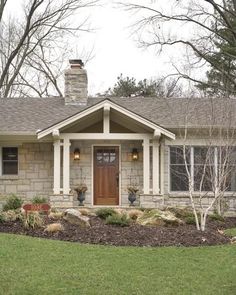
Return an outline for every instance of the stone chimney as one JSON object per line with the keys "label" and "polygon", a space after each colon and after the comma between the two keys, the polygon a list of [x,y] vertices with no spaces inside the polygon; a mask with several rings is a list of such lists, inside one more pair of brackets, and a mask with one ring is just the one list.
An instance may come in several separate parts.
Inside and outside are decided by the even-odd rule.
{"label": "stone chimney", "polygon": [[87,105],[87,99],[88,95],[87,84],[88,84],[87,77],[87,73],[85,69],[83,69],[84,64],[83,64],[82,60],[78,59],[73,59],[75,60],[69,60],[70,65],[70,69],[65,70],[65,104],[68,105]]}

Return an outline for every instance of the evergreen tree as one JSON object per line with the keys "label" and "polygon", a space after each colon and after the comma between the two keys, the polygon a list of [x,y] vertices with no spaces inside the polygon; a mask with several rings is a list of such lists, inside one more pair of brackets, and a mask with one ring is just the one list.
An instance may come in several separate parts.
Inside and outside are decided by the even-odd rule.
{"label": "evergreen tree", "polygon": [[215,49],[213,53],[209,55],[212,67],[207,73],[207,79],[206,83],[200,84],[199,83],[198,88],[203,90],[212,95],[235,95],[236,93],[235,76],[236,78],[236,8],[232,0],[224,1],[224,13],[216,18],[216,22],[211,26],[215,33]]}
{"label": "evergreen tree", "polygon": [[151,79],[150,80],[146,79],[140,80],[138,83],[135,78],[123,77],[123,74],[120,74],[113,88],[109,88],[104,94],[108,96],[125,97],[137,96],[150,97],[161,97],[182,96],[182,87],[177,84],[178,80],[172,79],[167,80],[160,78],[155,80]]}

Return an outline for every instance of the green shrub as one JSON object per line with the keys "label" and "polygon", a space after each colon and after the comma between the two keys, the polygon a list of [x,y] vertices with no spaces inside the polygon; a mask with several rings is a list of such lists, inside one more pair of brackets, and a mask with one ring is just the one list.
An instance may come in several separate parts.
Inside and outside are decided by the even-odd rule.
{"label": "green shrub", "polygon": [[6,221],[11,221],[22,220],[23,217],[21,211],[18,209],[14,210],[8,210],[1,213],[3,214],[1,214],[5,222]]}
{"label": "green shrub", "polygon": [[6,217],[2,214],[0,214],[0,223],[2,223],[6,221],[5,218]]}
{"label": "green shrub", "polygon": [[42,227],[43,225],[43,220],[39,213],[37,212],[32,212],[28,213],[28,214],[24,216],[23,220],[23,224],[25,228],[29,228]]}
{"label": "green shrub", "polygon": [[216,212],[214,212],[214,213],[209,215],[209,217],[211,220],[224,221],[224,217],[220,215]]}
{"label": "green shrub", "polygon": [[126,226],[128,226],[130,224],[130,220],[127,216],[126,214],[112,214],[107,217],[105,222],[107,223],[105,224],[110,224],[123,227]]}
{"label": "green shrub", "polygon": [[[195,217],[193,211],[191,207],[180,208],[178,207],[172,207],[168,209],[178,218],[182,220],[187,224],[195,224]],[[197,215],[200,220],[200,214],[201,213],[197,212]]]}
{"label": "green shrub", "polygon": [[20,208],[21,208],[22,204],[23,204],[23,200],[22,200],[16,196],[15,195],[11,195],[7,200],[6,204],[3,207],[3,211],[14,210]]}
{"label": "green shrub", "polygon": [[97,212],[95,212],[97,216],[103,219],[105,219],[109,216],[114,215],[112,214],[116,214],[115,210],[112,208],[101,208],[97,210],[95,211]]}
{"label": "green shrub", "polygon": [[236,236],[236,228],[231,228],[224,230],[225,235],[230,236],[228,237],[232,237]]}
{"label": "green shrub", "polygon": [[36,196],[32,199],[32,203],[35,204],[39,204],[48,203],[48,199],[45,197]]}
{"label": "green shrub", "polygon": [[186,224],[194,224],[195,226],[196,223],[194,215],[190,216],[189,216],[184,219]]}
{"label": "green shrub", "polygon": [[172,212],[177,218],[183,219],[194,216],[192,209],[188,207],[182,208],[176,207],[172,207],[167,209]]}

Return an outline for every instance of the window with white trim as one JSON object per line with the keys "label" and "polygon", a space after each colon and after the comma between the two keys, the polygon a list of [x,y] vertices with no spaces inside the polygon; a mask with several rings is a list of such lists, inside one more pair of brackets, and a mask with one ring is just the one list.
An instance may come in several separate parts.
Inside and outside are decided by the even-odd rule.
{"label": "window with white trim", "polygon": [[[228,146],[209,147],[205,146],[185,147],[185,158],[184,155],[184,151],[183,146],[170,146],[170,191],[181,191],[183,192],[188,191],[189,185],[189,178],[187,172],[188,171],[193,182],[194,190],[197,191],[203,191],[207,192],[214,191],[217,186],[224,191],[236,191],[236,147]],[[187,166],[186,170],[185,159]]]}
{"label": "window with white trim", "polygon": [[16,147],[2,147],[1,150],[1,175],[17,175],[18,173],[18,148]]}
{"label": "window with white trim", "polygon": [[[170,149],[170,190],[173,191],[188,191],[188,186],[189,188],[188,181],[188,177],[185,164],[183,147],[179,146],[171,146]],[[189,170],[190,172],[190,147],[186,147],[185,152],[186,158],[186,162]]]}

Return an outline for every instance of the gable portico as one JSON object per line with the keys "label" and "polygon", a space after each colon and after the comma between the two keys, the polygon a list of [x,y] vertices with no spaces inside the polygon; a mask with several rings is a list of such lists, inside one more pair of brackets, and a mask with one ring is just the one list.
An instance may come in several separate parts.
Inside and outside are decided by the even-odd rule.
{"label": "gable portico", "polygon": [[[54,125],[38,133],[38,140],[53,139],[54,151],[54,176],[53,191],[54,195],[61,195],[68,196],[73,188],[71,185],[73,176],[71,173],[71,166],[73,163],[71,156],[73,152],[72,147],[76,146],[82,143],[90,148],[91,153],[89,161],[90,171],[90,176],[88,176],[91,180],[89,190],[91,195],[90,204],[94,204],[94,185],[93,181],[94,175],[94,156],[93,147],[97,145],[102,146],[119,146],[120,151],[119,172],[119,205],[122,205],[122,199],[121,195],[124,194],[124,185],[127,181],[127,175],[122,174],[122,171],[131,169],[130,176],[132,178],[131,159],[124,164],[123,158],[130,157],[130,152],[127,152],[127,146],[139,146],[140,159],[138,169],[140,170],[138,180],[140,189],[140,193],[159,195],[162,176],[164,172],[161,164],[163,155],[160,151],[160,143],[166,138],[171,139],[175,138],[174,134],[152,122],[130,111],[107,99],[105,99],[97,104]],[[126,151],[123,150],[126,145]],[[142,174],[142,179],[139,178]]]}

